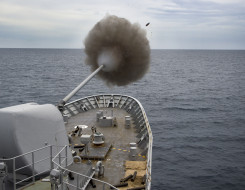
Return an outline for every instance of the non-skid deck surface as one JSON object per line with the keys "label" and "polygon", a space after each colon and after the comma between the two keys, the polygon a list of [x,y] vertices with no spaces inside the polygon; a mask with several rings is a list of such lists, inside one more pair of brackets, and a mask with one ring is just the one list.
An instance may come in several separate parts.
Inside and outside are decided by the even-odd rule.
{"label": "non-skid deck surface", "polygon": [[[129,181],[129,186],[121,189],[127,189],[130,187],[136,187],[140,185],[141,180],[145,173],[145,169],[129,167],[126,160],[131,160],[130,153],[130,148],[129,143],[138,141],[133,122],[131,122],[131,126],[129,129],[125,128],[125,116],[129,116],[131,115],[124,110],[116,108],[99,108],[80,113],[69,118],[66,124],[66,128],[68,135],[74,131],[74,127],[78,125],[87,125],[89,128],[83,129],[82,134],[92,135],[91,127],[96,127],[97,131],[103,133],[105,138],[105,142],[104,146],[98,147],[94,147],[90,143],[89,148],[89,155],[94,167],[98,160],[102,160],[105,170],[104,176],[99,178],[95,173],[94,177],[102,181],[106,181],[110,184],[118,184],[121,179],[137,170],[137,176],[135,182],[133,183]],[[89,167],[87,158],[81,148],[80,150],[74,148],[74,144],[81,144],[80,137],[76,136],[72,138],[71,148],[82,158],[82,164],[73,164],[67,168],[78,173],[85,174]],[[112,116],[112,111],[114,117],[118,120],[116,121],[117,125],[116,127],[100,127],[96,119],[96,114],[99,110],[103,110],[105,116]],[[26,190],[30,190],[34,189],[39,190],[47,190],[51,189],[50,182],[42,182],[41,180],[34,183],[34,184],[24,188]],[[145,157],[144,157],[139,154],[135,157],[134,156],[134,161],[145,161]],[[103,184],[97,181],[93,181],[96,185],[96,189],[103,190]],[[94,190],[90,184],[85,190]],[[74,185],[76,185],[76,176],[72,183]],[[106,184],[105,189],[111,189]],[[135,162],[130,163],[136,166]],[[139,153],[143,150],[138,149]],[[67,178],[63,180],[68,180]]]}
{"label": "non-skid deck surface", "polygon": [[86,155],[85,151],[83,151],[80,153],[80,157],[83,159],[100,160],[104,160],[110,149],[112,145],[110,144],[112,143],[105,143],[104,146],[94,146],[93,144],[89,143],[88,146],[88,152]]}
{"label": "non-skid deck surface", "polygon": [[[51,183],[49,181],[45,181],[39,180],[35,182],[35,183],[25,187],[20,188],[20,190],[51,190]],[[48,179],[49,179],[49,177],[45,178]]]}
{"label": "non-skid deck surface", "polygon": [[[100,180],[105,181],[111,184],[118,184],[125,174],[125,169],[124,164],[126,160],[130,160],[130,148],[129,143],[133,142],[137,142],[138,139],[136,138],[137,134],[135,131],[133,122],[130,123],[132,124],[129,129],[125,128],[125,116],[129,116],[131,115],[124,110],[116,108],[102,108],[98,109],[95,109],[80,113],[70,118],[69,119],[66,125],[67,132],[70,133],[73,131],[75,126],[80,125],[87,125],[89,128],[83,129],[82,134],[91,135],[92,133],[91,127],[96,127],[97,131],[103,133],[105,140],[105,147],[111,146],[111,148],[107,149],[105,154],[97,152],[98,153],[92,153],[93,151],[89,152],[89,154],[94,154],[94,155],[103,157],[102,162],[105,168],[105,172],[104,177],[99,178]],[[103,110],[105,116],[112,116],[112,111],[114,116],[117,120],[117,127],[100,127],[96,119],[96,114],[99,110]],[[79,138],[73,137],[73,143],[77,144],[81,143]],[[96,190],[97,189],[104,189],[101,183],[95,182],[97,186]],[[138,156],[134,159],[141,161],[145,160],[145,158],[141,156]],[[76,149],[77,154],[84,158],[84,151],[80,152]],[[97,162],[96,159],[93,162],[94,165]],[[93,189],[92,187],[88,187],[88,189]],[[90,144],[89,151],[91,147]],[[139,152],[142,150],[138,150]]]}

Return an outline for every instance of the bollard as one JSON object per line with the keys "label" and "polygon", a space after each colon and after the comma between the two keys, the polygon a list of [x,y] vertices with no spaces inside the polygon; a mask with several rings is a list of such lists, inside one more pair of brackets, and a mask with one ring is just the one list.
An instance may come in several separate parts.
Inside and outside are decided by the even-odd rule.
{"label": "bollard", "polygon": [[137,147],[130,147],[130,153],[129,153],[131,158],[132,158],[136,157],[137,153]]}
{"label": "bollard", "polygon": [[135,142],[131,142],[130,145],[130,147],[137,147],[137,144]]}
{"label": "bollard", "polygon": [[130,116],[125,116],[125,128],[128,129],[131,127],[131,120]]}

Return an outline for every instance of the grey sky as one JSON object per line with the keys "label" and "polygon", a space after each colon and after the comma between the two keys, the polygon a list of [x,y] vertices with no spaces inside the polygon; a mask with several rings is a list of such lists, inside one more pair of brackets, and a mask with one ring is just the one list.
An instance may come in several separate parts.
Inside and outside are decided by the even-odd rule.
{"label": "grey sky", "polygon": [[[138,23],[147,30],[147,36],[153,49],[157,48],[170,49],[245,49],[245,0],[151,0],[118,0],[90,0],[88,1],[80,0],[0,0],[0,47],[5,48],[22,48],[84,48],[83,41],[91,28],[101,19],[107,14],[111,14],[126,18],[133,23]],[[149,27],[144,25],[150,21]]]}

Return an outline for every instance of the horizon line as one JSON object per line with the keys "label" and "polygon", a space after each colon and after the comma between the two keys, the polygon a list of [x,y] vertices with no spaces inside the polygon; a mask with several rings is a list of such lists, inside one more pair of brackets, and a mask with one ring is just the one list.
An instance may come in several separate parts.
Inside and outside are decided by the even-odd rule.
{"label": "horizon line", "polygon": [[[206,48],[202,49],[203,48],[151,48],[151,50],[234,50],[238,51],[241,50],[241,51],[245,50],[245,49],[223,49],[215,48],[211,49],[210,47],[210,49]],[[0,47],[0,49],[51,49],[56,50],[54,49],[61,50],[83,50],[86,48],[55,48],[49,47],[45,48],[31,47],[25,48],[27,47]]]}

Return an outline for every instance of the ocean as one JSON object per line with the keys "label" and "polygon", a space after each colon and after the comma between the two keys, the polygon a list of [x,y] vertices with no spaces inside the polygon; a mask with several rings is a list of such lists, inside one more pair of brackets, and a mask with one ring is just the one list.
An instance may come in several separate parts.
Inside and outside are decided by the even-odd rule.
{"label": "ocean", "polygon": [[[141,102],[147,114],[152,129],[154,142],[153,147],[152,190],[233,190],[245,190],[245,51],[240,50],[151,50],[151,64],[149,72],[140,80],[124,87],[109,87],[97,77],[93,79],[84,87],[78,93],[73,99],[89,95],[105,93],[115,94],[119,93],[133,96]],[[90,68],[84,64],[85,56],[83,50],[71,49],[0,49],[0,108],[30,102],[57,104],[62,99],[85,78],[90,74]]]}

